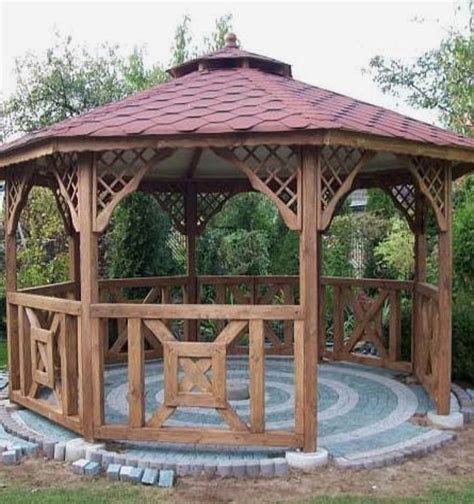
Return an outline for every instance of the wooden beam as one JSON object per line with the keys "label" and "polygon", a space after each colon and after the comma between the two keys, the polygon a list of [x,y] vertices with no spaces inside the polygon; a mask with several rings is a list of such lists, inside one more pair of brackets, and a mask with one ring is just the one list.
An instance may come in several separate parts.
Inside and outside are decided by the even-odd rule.
{"label": "wooden beam", "polygon": [[320,191],[320,178],[317,171],[320,170],[319,153],[315,147],[304,147],[302,159],[302,229],[300,235],[300,304],[302,305],[304,321],[304,361],[303,418],[304,452],[315,452],[317,445],[317,400],[317,375],[319,314],[318,300],[320,277],[319,279],[318,233],[317,228]]}
{"label": "wooden beam", "polygon": [[80,386],[81,394],[80,415],[85,438],[91,442],[94,438],[94,423],[103,423],[103,401],[101,389],[103,389],[103,375],[100,371],[101,364],[97,361],[101,356],[99,341],[99,321],[92,318],[90,309],[91,305],[98,302],[98,236],[93,230],[93,197],[93,156],[87,152],[79,156],[78,164],[79,178],[79,210],[80,232],[80,267],[81,289],[80,350]]}
{"label": "wooden beam", "polygon": [[191,180],[195,175],[196,170],[200,159],[201,158],[203,149],[199,147],[195,148],[192,157],[190,164],[186,173],[186,177]]}

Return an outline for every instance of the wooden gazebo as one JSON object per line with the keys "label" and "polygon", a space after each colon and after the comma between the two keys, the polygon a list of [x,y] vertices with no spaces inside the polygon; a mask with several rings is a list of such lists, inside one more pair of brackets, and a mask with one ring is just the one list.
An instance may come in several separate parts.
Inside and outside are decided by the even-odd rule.
{"label": "wooden gazebo", "polygon": [[[226,48],[170,69],[171,81],[0,146],[0,166],[6,183],[6,273],[10,399],[90,439],[104,439],[287,446],[315,452],[317,435],[317,364],[322,359],[349,361],[414,373],[435,401],[439,415],[450,413],[451,345],[451,181],[474,168],[474,141],[408,117],[294,80],[290,65],[238,49],[233,35],[228,35]],[[416,272],[413,280],[325,278],[321,274],[321,239],[346,196],[356,188],[384,188],[415,233]],[[300,234],[300,276],[226,277],[196,275],[195,240],[210,219],[235,193],[260,191],[275,204],[287,226]],[[119,202],[137,189],[152,194],[187,240],[187,276],[100,280],[98,273],[98,241]],[[17,290],[16,234],[18,221],[32,186],[51,187],[70,238],[70,277],[66,283]],[[295,380],[294,430],[267,430],[265,426],[265,356],[275,354],[293,356]],[[104,369],[113,362],[128,363],[128,424],[107,424],[104,414]],[[249,356],[250,421],[246,422],[235,412],[227,398],[226,357],[234,352]],[[228,428],[174,427],[165,423],[180,406],[217,409]],[[164,359],[164,402],[149,419],[145,414],[145,360]],[[426,210],[433,213],[439,232],[439,280],[437,286],[426,283]],[[412,358],[401,359],[400,295],[412,298]],[[216,338],[203,342],[200,329],[205,320],[216,320]],[[333,322],[330,338],[326,334],[324,305],[330,291]],[[125,290],[141,287],[148,292],[140,302],[127,300]],[[344,329],[344,310],[350,308],[356,320],[350,334]],[[360,341],[369,342],[376,351],[373,356],[357,352]],[[388,334],[381,331],[381,309],[389,310]],[[358,292],[370,289],[371,302],[362,302]],[[56,402],[44,400],[44,388],[56,396]],[[206,303],[200,295],[206,286]]]}

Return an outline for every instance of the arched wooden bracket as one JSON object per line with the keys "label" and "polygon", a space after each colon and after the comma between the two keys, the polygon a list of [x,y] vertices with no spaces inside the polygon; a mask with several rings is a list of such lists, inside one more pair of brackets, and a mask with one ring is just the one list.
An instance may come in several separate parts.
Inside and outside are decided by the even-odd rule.
{"label": "arched wooden bracket", "polygon": [[301,230],[301,205],[300,201],[301,185],[301,151],[300,147],[288,146],[258,145],[260,146],[240,146],[229,149],[219,148],[212,148],[215,153],[241,170],[248,178],[253,188],[269,197],[275,204],[289,229],[296,230]]}
{"label": "arched wooden bracket", "polygon": [[407,162],[407,166],[415,179],[419,189],[424,195],[432,207],[438,224],[439,229],[443,232],[447,230],[449,218],[449,199],[451,180],[451,163],[444,160],[413,156],[403,156],[402,158]]}
{"label": "arched wooden bracket", "polygon": [[165,149],[143,148],[144,149],[104,151],[96,155],[93,173],[93,189],[96,196],[93,200],[94,232],[102,232],[107,226],[114,210],[121,200],[138,189],[140,183],[147,172],[158,163],[173,155],[174,149]]}
{"label": "arched wooden bracket", "polygon": [[8,176],[6,183],[6,213],[7,233],[10,235],[14,235],[16,231],[19,219],[22,211],[27,202],[27,198],[32,186],[31,181],[32,173],[31,171],[17,172]]}
{"label": "arched wooden bracket", "polygon": [[411,230],[414,232],[416,227],[415,222],[416,189],[413,184],[402,184],[404,185],[388,186],[383,187],[383,189],[391,198],[395,206],[405,218]]}
{"label": "arched wooden bracket", "polygon": [[350,192],[355,178],[364,166],[376,153],[346,146],[323,146],[320,150],[320,179],[321,193],[320,202],[321,206],[320,217],[318,226],[321,231],[325,231],[329,226],[341,200]]}
{"label": "arched wooden bracket", "polygon": [[73,236],[75,232],[75,229],[71,213],[69,206],[59,188],[51,188],[54,195],[58,210],[60,214],[63,221],[65,231],[68,236]]}
{"label": "arched wooden bracket", "polygon": [[152,193],[161,208],[170,218],[173,225],[178,232],[184,235],[186,234],[186,216],[185,199],[186,189],[184,183],[167,184],[167,190],[162,192],[154,192]]}
{"label": "arched wooden bracket", "polygon": [[[76,153],[58,153],[48,158],[49,169],[53,172],[57,182],[59,191],[61,198],[68,207],[71,221],[74,228],[78,233],[80,228],[79,221],[79,194],[78,190],[79,186],[78,169],[78,157]],[[58,207],[60,206],[58,202]]]}

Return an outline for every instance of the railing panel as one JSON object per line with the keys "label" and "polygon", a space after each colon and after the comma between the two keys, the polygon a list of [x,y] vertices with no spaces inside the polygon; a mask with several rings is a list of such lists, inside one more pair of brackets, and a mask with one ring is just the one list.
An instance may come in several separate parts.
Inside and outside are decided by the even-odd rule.
{"label": "railing panel", "polygon": [[81,312],[81,303],[77,301],[50,297],[43,295],[21,292],[7,294],[9,304],[17,311],[20,360],[20,389],[12,392],[12,397],[15,401],[80,433],[81,427],[78,415],[79,401],[78,372],[78,318]]}
{"label": "railing panel", "polygon": [[331,300],[332,310],[331,319],[332,325],[324,331],[327,336],[324,353],[325,357],[334,360],[342,360],[379,367],[385,367],[396,370],[410,372],[412,368],[411,358],[403,359],[402,348],[401,293],[406,297],[407,303],[413,292],[413,283],[392,280],[339,278],[327,277],[323,279],[323,287],[326,291],[326,297]]}

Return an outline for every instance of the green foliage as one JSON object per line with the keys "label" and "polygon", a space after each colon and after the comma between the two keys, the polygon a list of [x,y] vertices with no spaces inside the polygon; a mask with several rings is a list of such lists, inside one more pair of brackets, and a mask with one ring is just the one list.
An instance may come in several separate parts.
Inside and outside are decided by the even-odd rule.
{"label": "green foliage", "polygon": [[6,134],[19,131],[26,132],[38,129],[77,115],[96,107],[122,98],[132,93],[162,81],[167,77],[160,65],[148,68],[144,64],[144,50],[136,48],[131,54],[123,56],[118,45],[104,44],[92,52],[88,47],[73,44],[71,36],[66,37],[56,34],[54,45],[41,55],[30,52],[16,60],[15,72],[17,80],[15,93],[3,103],[6,123]]}
{"label": "green foliage", "polygon": [[453,309],[452,318],[453,320],[452,331],[453,375],[455,379],[466,380],[474,384],[474,336],[473,332],[474,324],[474,292],[472,288],[465,290],[459,290],[454,294],[452,307]]}
{"label": "green foliage", "polygon": [[263,231],[257,230],[248,231],[244,229],[240,229],[222,237],[220,256],[222,260],[224,270],[232,275],[266,275],[269,271],[270,262],[268,236]]}
{"label": "green foliage", "polygon": [[463,290],[474,289],[474,195],[470,200],[466,200],[455,209],[453,223],[453,262],[455,275],[454,280],[454,286]]}
{"label": "green foliage", "polygon": [[390,221],[390,230],[386,238],[375,247],[375,256],[381,260],[386,265],[396,272],[397,279],[408,279],[412,276],[414,267],[414,236],[405,220],[399,217],[393,217]]}
{"label": "green foliage", "polygon": [[142,193],[134,193],[127,197],[117,208],[114,213],[110,232],[108,234],[108,250],[106,254],[106,261],[108,265],[108,272],[110,277],[142,277],[160,275],[169,275],[177,273],[177,266],[165,238],[169,236],[171,225],[168,217],[162,213],[152,196]]}
{"label": "green foliage", "polygon": [[20,288],[63,281],[67,279],[68,267],[67,241],[64,231],[63,223],[50,190],[37,187],[32,189],[28,202],[22,214],[19,226],[21,230],[18,251],[18,283]]}
{"label": "green foliage", "polygon": [[466,134],[471,134],[471,129],[474,122],[473,78],[474,74],[474,35],[463,36],[462,34],[451,31],[441,43],[440,47],[429,51],[421,55],[413,62],[406,63],[401,60],[375,56],[370,62],[370,68],[374,81],[379,85],[383,92],[398,96],[403,95],[408,103],[418,108],[434,110],[438,112],[441,120],[445,125],[454,130]]}

